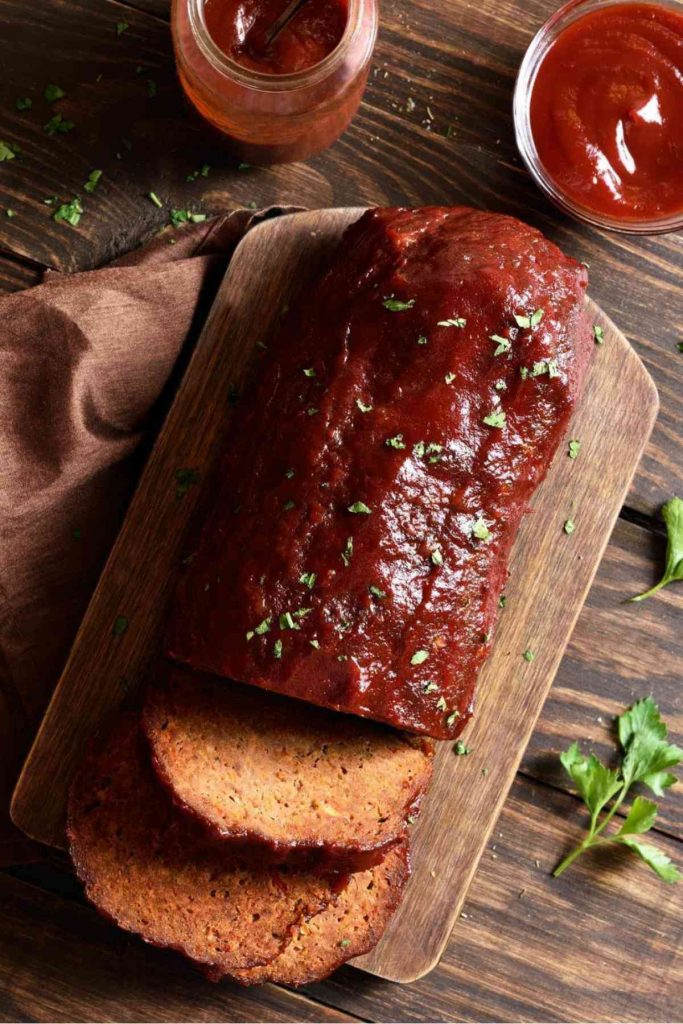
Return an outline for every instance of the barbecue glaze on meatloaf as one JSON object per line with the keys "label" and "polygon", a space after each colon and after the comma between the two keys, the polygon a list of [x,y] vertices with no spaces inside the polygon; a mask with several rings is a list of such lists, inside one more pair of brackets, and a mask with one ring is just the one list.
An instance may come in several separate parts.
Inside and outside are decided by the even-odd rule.
{"label": "barbecue glaze on meatloaf", "polygon": [[195,536],[175,597],[168,646],[170,655],[192,667],[435,737],[455,737],[472,713],[475,681],[488,652],[512,544],[532,493],[546,473],[577,401],[594,344],[584,309],[585,269],[530,227],[509,217],[463,208],[428,208],[420,210],[381,209],[368,212],[347,231],[327,273],[306,288],[260,359],[253,385],[237,407],[230,443],[220,464],[211,504]]}
{"label": "barbecue glaze on meatloaf", "polygon": [[341,871],[359,871],[379,863],[389,849],[407,836],[407,818],[414,814],[432,775],[431,744],[378,725],[216,678],[197,675],[179,667],[171,667],[148,692],[141,724],[150,744],[152,765],[178,805],[222,838],[255,844],[275,861],[294,860]]}
{"label": "barbecue glaze on meatloaf", "polygon": [[200,828],[174,808],[163,788],[158,785],[148,764],[137,715],[121,715],[106,740],[93,747],[84,760],[70,794],[68,832],[71,856],[87,895],[97,908],[123,928],[136,933],[152,944],[181,951],[213,978],[269,963],[281,953],[302,923],[335,900],[347,879],[330,880],[308,873],[289,871],[232,856],[223,844],[208,841]]}
{"label": "barbecue glaze on meatloaf", "polygon": [[249,985],[271,982],[298,987],[323,979],[347,961],[372,949],[381,938],[401,898],[410,873],[407,845],[403,844],[390,852],[383,863],[370,870],[353,875],[347,887],[340,895],[338,901],[300,926],[285,950],[268,965],[234,973],[233,977],[242,984]]}

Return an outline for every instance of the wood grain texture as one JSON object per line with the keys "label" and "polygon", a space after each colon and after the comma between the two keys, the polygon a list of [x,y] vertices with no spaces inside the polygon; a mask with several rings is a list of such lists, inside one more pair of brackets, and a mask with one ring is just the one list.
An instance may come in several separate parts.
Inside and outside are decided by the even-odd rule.
{"label": "wood grain texture", "polygon": [[[382,0],[380,36],[368,90],[359,114],[345,136],[327,152],[304,164],[240,173],[187,110],[175,80],[165,0],[131,0],[126,7],[111,0],[44,0],[27,8],[23,0],[0,0],[0,53],[6,73],[0,82],[0,137],[23,146],[22,155],[0,167],[0,207],[11,205],[19,214],[11,222],[0,218],[0,246],[66,271],[96,265],[133,246],[166,223],[170,206],[217,212],[240,205],[290,204],[317,207],[357,204],[463,202],[513,213],[538,225],[563,247],[591,265],[591,295],[621,326],[648,367],[666,402],[628,498],[629,505],[651,516],[683,478],[683,437],[678,427],[683,415],[683,358],[675,346],[683,339],[683,236],[640,238],[610,234],[576,224],[547,204],[519,164],[511,119],[512,87],[521,56],[532,35],[556,6],[555,0],[466,3],[462,0]],[[89,170],[105,170],[100,189],[86,200],[86,213],[77,229],[55,224],[42,200],[56,193],[65,199],[81,191]],[[51,112],[40,98],[47,81],[58,81],[69,95],[53,108],[77,124],[72,132],[49,139],[41,128]],[[186,176],[204,163],[212,165],[210,176],[188,184]],[[15,98],[24,94],[35,98],[30,112],[15,112]],[[113,28],[124,12],[130,28],[119,37]],[[146,197],[153,188],[166,207],[158,211]],[[148,79],[156,83],[156,96],[150,97]]]}
{"label": "wood grain texture", "polygon": [[[313,997],[373,1021],[580,1022],[666,1022],[680,1019],[680,995],[683,984],[683,930],[679,887],[664,885],[635,858],[628,860],[619,851],[597,859],[582,858],[559,880],[548,874],[586,826],[583,805],[568,796],[518,776],[492,834],[442,962],[430,975],[411,985],[399,987],[344,969],[327,982],[307,989]],[[657,835],[655,841],[682,866],[681,844]]]}
{"label": "wood grain texture", "polygon": [[268,985],[254,993],[234,985],[209,983],[178,956],[152,948],[114,927],[89,908],[0,874],[0,1022],[144,1021],[167,1022],[181,1021],[282,1022],[294,1021],[337,1022],[353,1019],[345,1013],[315,1003],[304,996]]}
{"label": "wood grain texture", "polygon": [[[478,758],[455,758],[451,744],[442,744],[431,793],[413,836],[413,875],[405,900],[378,949],[361,961],[365,969],[396,980],[411,980],[427,972],[439,958],[489,832],[502,805],[603,550],[656,411],[656,394],[646,373],[619,332],[593,306],[593,313],[604,325],[608,340],[596,355],[585,393],[568,435],[582,437],[582,472],[562,449],[523,526],[513,555],[510,612],[502,616],[493,653],[481,676],[477,714],[464,737],[478,749]],[[183,528],[201,487],[179,502],[174,498],[173,475],[177,466],[197,466],[205,479],[212,455],[221,444],[226,418],[224,396],[240,384],[255,342],[268,337],[293,294],[331,254],[344,227],[358,217],[360,210],[337,210],[295,215],[261,224],[246,237],[235,254],[205,330],[80,631],[56,693],[18,785],[13,804],[14,821],[35,839],[62,843],[66,790],[87,735],[140,683],[155,653]],[[600,431],[606,409],[627,408],[624,429],[607,444]],[[115,616],[125,615],[131,625],[121,637],[112,635]],[[577,532],[569,538],[563,531],[563,522],[571,516]],[[537,651],[532,664],[521,656],[529,646]],[[431,872],[438,868],[443,882],[434,888]]]}
{"label": "wood grain texture", "polygon": [[[681,668],[683,664],[683,636],[680,623],[683,610],[683,584],[663,590],[657,599],[637,604],[625,603],[628,597],[651,586],[656,569],[663,563],[664,538],[621,519],[617,524],[566,651],[554,683],[520,766],[527,775],[565,789],[569,782],[556,756],[576,738],[587,751],[593,751],[607,763],[615,763],[618,746],[614,733],[614,718],[636,699],[653,694],[668,725],[672,741],[683,747],[683,693],[681,687]],[[661,801],[657,827],[683,840],[683,785],[674,786]]]}

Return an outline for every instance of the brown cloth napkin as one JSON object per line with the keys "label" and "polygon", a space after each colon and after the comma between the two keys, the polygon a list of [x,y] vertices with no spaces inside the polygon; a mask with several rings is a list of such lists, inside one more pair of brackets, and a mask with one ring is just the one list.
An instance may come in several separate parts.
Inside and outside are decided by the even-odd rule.
{"label": "brown cloth napkin", "polygon": [[242,210],[214,221],[173,232],[99,270],[65,276],[51,272],[39,287],[0,299],[0,687],[0,865],[28,858],[32,847],[9,822],[8,803],[20,767],[60,673],[80,621],[123,518],[137,478],[230,257],[240,239],[255,222],[282,211],[272,210],[257,214]]}

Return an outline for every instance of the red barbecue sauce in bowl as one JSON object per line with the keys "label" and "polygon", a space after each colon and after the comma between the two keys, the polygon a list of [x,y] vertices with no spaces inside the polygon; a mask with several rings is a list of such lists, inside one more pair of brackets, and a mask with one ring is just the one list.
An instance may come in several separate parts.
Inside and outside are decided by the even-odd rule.
{"label": "red barbecue sauce in bowl", "polygon": [[592,0],[574,0],[554,15],[533,42],[522,66],[514,103],[519,140],[519,90],[526,92],[526,147],[521,143],[522,154],[539,184],[562,206],[591,223],[637,231],[671,230],[683,225],[683,5],[679,3],[603,2]]}
{"label": "red barbecue sauce in bowl", "polygon": [[289,0],[173,0],[172,22],[177,69],[186,94],[201,116],[229,140],[237,156],[254,163],[272,163],[303,159],[329,146],[347,127],[361,102],[377,32],[377,0],[306,0],[274,35],[273,30],[289,6]]}

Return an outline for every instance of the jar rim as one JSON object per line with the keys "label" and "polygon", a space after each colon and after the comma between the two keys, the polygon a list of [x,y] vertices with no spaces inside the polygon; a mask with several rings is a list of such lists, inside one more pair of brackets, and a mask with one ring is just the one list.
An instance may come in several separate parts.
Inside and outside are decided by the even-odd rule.
{"label": "jar rim", "polygon": [[203,55],[215,71],[253,90],[261,90],[266,92],[291,91],[303,87],[307,88],[328,77],[344,60],[352,43],[356,41],[363,29],[364,9],[368,0],[348,0],[348,16],[343,35],[333,50],[318,63],[299,71],[280,74],[272,74],[254,70],[239,64],[218,47],[208,29],[204,15],[205,0],[179,0],[187,3],[189,22],[195,40]]}
{"label": "jar rim", "polygon": [[626,234],[662,234],[683,229],[683,211],[654,218],[626,219],[603,214],[577,203],[557,186],[545,169],[540,159],[531,128],[530,101],[539,67],[552,45],[568,25],[593,11],[621,5],[644,5],[663,8],[679,12],[683,11],[683,0],[569,0],[548,18],[534,36],[525,53],[516,78],[513,101],[513,119],[517,146],[524,163],[535,183],[548,198],[565,213],[592,226]]}

